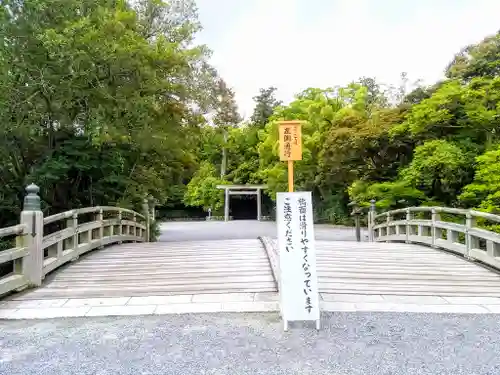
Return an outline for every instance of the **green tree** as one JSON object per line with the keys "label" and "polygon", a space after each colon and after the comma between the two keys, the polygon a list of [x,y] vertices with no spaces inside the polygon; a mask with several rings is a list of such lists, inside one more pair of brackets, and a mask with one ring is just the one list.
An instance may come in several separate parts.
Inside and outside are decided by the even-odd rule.
{"label": "green tree", "polygon": [[219,79],[217,84],[216,95],[217,101],[216,112],[213,121],[216,126],[223,127],[234,127],[239,124],[242,120],[241,116],[239,115],[234,93],[233,90],[228,87],[224,80]]}
{"label": "green tree", "polygon": [[413,106],[404,124],[394,130],[394,134],[405,129],[409,130],[412,135],[418,139],[438,139],[447,138],[476,145],[481,149],[490,145],[498,139],[498,132],[500,121],[498,104],[500,97],[500,77],[495,79],[481,78],[474,78],[470,83],[464,84],[454,80],[445,83],[428,98]]}
{"label": "green tree", "polygon": [[367,108],[380,108],[389,106],[388,98],[386,94],[386,90],[377,82],[375,78],[369,77],[361,77],[355,85],[359,84],[367,89],[366,100]]}
{"label": "green tree", "polygon": [[457,145],[444,140],[430,140],[415,148],[412,161],[408,165],[401,169],[396,179],[390,181],[375,183],[371,181],[356,181],[349,189],[350,197],[366,206],[371,198],[379,201],[378,206],[385,208],[396,208],[402,199],[407,204],[415,205],[432,202],[437,205],[453,206],[457,201],[457,197],[462,187],[470,181],[472,176],[473,154],[466,152]]}
{"label": "green tree", "polygon": [[260,167],[258,176],[268,184],[270,196],[274,198],[277,191],[286,191],[287,185],[287,179],[286,164],[279,161],[278,122],[281,118],[287,120],[294,119],[303,120],[302,133],[303,151],[302,160],[295,163],[295,184],[297,190],[308,190],[313,192],[315,207],[315,215],[317,220],[342,221],[347,219],[345,200],[347,200],[345,187],[338,188],[342,183],[330,185],[323,182],[324,178],[321,165],[322,149],[328,132],[335,127],[338,119],[353,116],[359,111],[363,112],[366,104],[366,88],[357,85],[344,88],[314,89],[308,89],[297,95],[296,100],[284,107],[278,107],[265,128],[260,134],[261,142],[259,146]]}
{"label": "green tree", "polygon": [[210,207],[215,213],[221,209],[223,205],[224,194],[223,191],[216,188],[217,185],[224,184],[224,181],[217,177],[216,170],[214,166],[207,162],[202,162],[199,168],[187,186],[184,198],[185,203],[190,206],[202,207],[206,212]]}
{"label": "green tree", "polygon": [[261,88],[259,95],[252,97],[256,104],[254,108],[253,113],[250,120],[252,124],[260,128],[262,128],[267,124],[275,109],[283,103],[275,98],[275,93],[277,89],[274,87],[270,87],[266,89]]}
{"label": "green tree", "polygon": [[500,214],[500,146],[497,146],[496,148],[477,157],[476,161],[477,165],[473,182],[465,187],[459,198],[462,203],[469,207],[477,207],[485,211],[497,214]]}
{"label": "green tree", "polygon": [[41,185],[42,197],[49,213],[79,205],[119,203],[138,208],[143,197],[151,193],[163,204],[173,192],[179,197],[178,187],[185,185],[196,165],[193,135],[203,120],[201,113],[214,103],[199,98],[209,98],[216,89],[214,71],[207,63],[208,52],[205,46],[192,46],[193,36],[199,28],[193,6],[183,7],[180,1],[166,2],[154,0],[142,0],[131,7],[126,1],[86,0],[27,0],[22,2],[7,0],[0,5],[0,86],[0,141],[4,146],[0,152],[0,173],[3,182],[2,195],[11,197],[2,208],[0,225],[16,221],[25,184],[33,180]]}
{"label": "green tree", "polygon": [[398,170],[409,162],[414,143],[409,137],[404,136],[390,137],[390,131],[394,125],[403,121],[406,111],[403,107],[397,108],[386,108],[375,110],[370,117],[357,113],[339,119],[329,131],[325,139],[319,161],[322,172],[321,181],[327,185],[336,183],[348,184],[356,180],[386,181],[397,176]]}
{"label": "green tree", "polygon": [[368,207],[372,199],[376,200],[376,205],[378,209],[388,210],[406,206],[417,206],[426,200],[425,194],[421,191],[411,186],[405,180],[399,180],[377,183],[366,181],[358,180],[351,184],[348,189],[349,197],[361,206]]}
{"label": "green tree", "polygon": [[464,48],[457,54],[449,65],[446,70],[446,76],[451,79],[458,79],[468,81],[476,77],[487,77],[492,78],[500,76],[500,31],[495,34],[487,37],[482,41],[475,45],[471,45]]}
{"label": "green tree", "polygon": [[405,168],[401,171],[400,178],[408,185],[416,188],[421,191],[430,199],[448,205],[454,204],[462,186],[469,182],[472,176],[473,170],[473,154],[468,153],[455,144],[442,140],[430,140],[415,149],[412,162]]}

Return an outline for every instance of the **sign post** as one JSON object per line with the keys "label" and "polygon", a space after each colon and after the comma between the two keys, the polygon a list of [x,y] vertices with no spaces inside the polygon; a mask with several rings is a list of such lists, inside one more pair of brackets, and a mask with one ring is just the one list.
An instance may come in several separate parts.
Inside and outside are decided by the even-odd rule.
{"label": "sign post", "polygon": [[280,267],[280,287],[279,285],[281,313],[284,323],[284,330],[288,331],[288,322],[293,321],[316,321],[316,329],[320,330],[320,317],[319,298],[316,263],[314,228],[312,209],[312,192],[294,192],[294,180],[293,169],[295,160],[302,160],[301,121],[280,121],[279,126],[280,160],[288,162],[288,192],[277,193],[277,209],[278,239]]}
{"label": "sign post", "polygon": [[280,273],[280,284],[279,288],[281,312],[284,323],[284,330],[287,331],[289,321],[316,321],[316,329],[320,330],[320,316],[318,283],[316,267],[315,241],[312,208],[312,192],[277,193],[277,208],[278,238]]}
{"label": "sign post", "polygon": [[301,121],[279,121],[279,134],[280,156],[280,161],[287,161],[288,165],[288,191],[293,192],[294,190],[293,161],[302,159]]}

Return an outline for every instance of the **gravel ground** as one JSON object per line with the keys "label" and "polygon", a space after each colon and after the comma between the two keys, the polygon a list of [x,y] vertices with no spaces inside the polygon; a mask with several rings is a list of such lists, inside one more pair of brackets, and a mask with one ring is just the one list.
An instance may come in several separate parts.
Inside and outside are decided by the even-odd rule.
{"label": "gravel ground", "polygon": [[492,315],[445,315],[370,313],[346,313],[322,314],[323,328],[319,333],[311,326],[295,322],[288,333],[283,333],[281,321],[276,313],[263,314],[208,314],[107,318],[88,318],[30,321],[0,321],[0,374],[66,374],[92,375],[103,374],[176,374],[180,375],[201,374],[260,374],[368,375],[402,374],[500,375],[500,353],[499,317]]}

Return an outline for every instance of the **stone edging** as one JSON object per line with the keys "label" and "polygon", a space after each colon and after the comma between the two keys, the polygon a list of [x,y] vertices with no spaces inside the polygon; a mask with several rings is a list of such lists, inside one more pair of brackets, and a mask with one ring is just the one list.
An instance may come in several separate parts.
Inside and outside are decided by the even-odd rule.
{"label": "stone edging", "polygon": [[18,300],[0,301],[0,319],[16,320],[23,319],[42,319],[72,317],[152,315],[200,313],[231,312],[267,312],[278,311],[279,307],[278,296],[277,292],[253,292],[249,293],[208,294],[130,297],[86,298],[68,299]]}
{"label": "stone edging", "polygon": [[258,238],[261,242],[268,256],[269,261],[271,265],[272,270],[276,285],[277,289],[279,290],[280,281],[279,276],[280,275],[279,268],[279,255],[278,250],[275,245],[273,241],[270,237],[265,237],[259,236]]}
{"label": "stone edging", "polygon": [[237,302],[226,302],[184,303],[161,305],[112,306],[93,306],[50,308],[40,308],[0,309],[0,321],[5,320],[46,319],[57,318],[80,317],[126,316],[151,315],[187,314],[196,313],[218,313],[269,312],[274,312],[279,310],[279,302],[266,302],[262,301],[258,302],[239,301]]}
{"label": "stone edging", "polygon": [[[233,301],[228,302],[180,303],[174,303],[162,305],[93,306],[67,307],[25,308],[0,309],[0,321],[5,320],[46,319],[77,317],[131,316],[161,315],[202,313],[252,313],[279,312],[279,302],[263,301]],[[439,314],[500,314],[500,305],[427,305],[396,303],[348,303],[320,301],[320,308],[322,312],[374,313],[378,312],[393,313],[416,313]]]}
{"label": "stone edging", "polygon": [[[44,319],[76,317],[121,316],[185,314],[194,313],[218,313],[279,312],[279,294],[274,292],[211,294],[161,296],[100,298],[82,299],[69,299],[6,301],[0,301],[0,320]],[[325,312],[356,312],[427,313],[450,314],[500,314],[500,302],[498,298],[478,297],[447,297],[405,296],[327,295],[321,294],[320,309]]]}

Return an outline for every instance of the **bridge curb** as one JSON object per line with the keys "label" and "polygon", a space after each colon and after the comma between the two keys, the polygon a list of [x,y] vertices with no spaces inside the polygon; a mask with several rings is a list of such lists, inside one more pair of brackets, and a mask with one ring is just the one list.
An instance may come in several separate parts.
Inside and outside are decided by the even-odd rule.
{"label": "bridge curb", "polygon": [[279,262],[279,257],[278,250],[274,244],[273,240],[269,237],[263,236],[259,236],[258,238],[261,242],[267,254],[275,281],[277,290],[279,290],[280,281]]}

